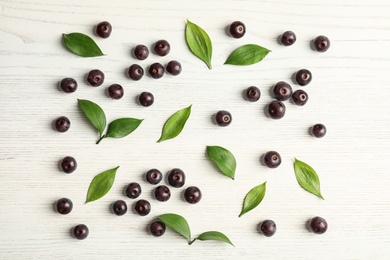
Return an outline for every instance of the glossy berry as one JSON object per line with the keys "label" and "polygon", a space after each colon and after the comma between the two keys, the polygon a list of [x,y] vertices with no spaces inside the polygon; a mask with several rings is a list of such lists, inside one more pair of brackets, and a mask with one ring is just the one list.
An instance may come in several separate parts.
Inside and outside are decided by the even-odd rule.
{"label": "glossy berry", "polygon": [[262,157],[262,161],[264,165],[270,168],[275,168],[279,166],[281,164],[282,160],[282,159],[279,153],[275,151],[267,151]]}
{"label": "glossy berry", "polygon": [[199,202],[201,200],[202,196],[201,190],[197,187],[195,186],[191,186],[187,188],[184,193],[184,197],[187,202],[191,204],[195,204]]}
{"label": "glossy berry", "polygon": [[104,22],[101,22],[96,26],[95,31],[98,36],[102,38],[107,38],[111,35],[112,29],[112,27],[110,23],[106,21],[102,21]]}
{"label": "glossy berry", "polygon": [[142,192],[141,185],[140,187],[139,183],[133,182],[127,185],[125,192],[126,196],[132,199],[138,198]]}
{"label": "glossy berry", "polygon": [[60,170],[66,173],[71,173],[75,171],[77,167],[77,163],[74,157],[68,156],[66,156],[61,160],[59,164]]}
{"label": "glossy berry", "polygon": [[230,124],[232,120],[232,116],[230,112],[223,110],[219,110],[215,115],[215,121],[218,126],[224,127],[230,125]]}
{"label": "glossy berry", "polygon": [[112,207],[112,211],[113,211],[115,215],[120,216],[124,215],[127,211],[127,205],[125,201],[121,200],[117,200],[117,201],[113,203]]}
{"label": "glossy berry", "polygon": [[150,65],[148,71],[149,74],[152,78],[157,79],[161,78],[164,74],[164,66],[159,63],[154,63]]}
{"label": "glossy berry", "polygon": [[308,94],[303,90],[296,90],[292,95],[292,102],[297,105],[302,106],[306,104],[308,100]]}
{"label": "glossy berry", "polygon": [[150,169],[150,170],[146,172],[145,177],[148,183],[155,185],[161,182],[163,176],[161,172],[157,169]]}
{"label": "glossy berry", "polygon": [[177,61],[175,60],[173,60],[169,62],[168,63],[166,66],[166,71],[170,74],[176,76],[180,74],[182,70],[181,64]]}
{"label": "glossy berry", "polygon": [[149,226],[149,230],[152,235],[156,237],[160,237],[161,236],[165,233],[166,229],[166,225],[162,221],[156,220],[155,220],[151,222]]}
{"label": "glossy berry", "polygon": [[317,216],[309,220],[308,224],[309,230],[315,234],[322,234],[326,232],[328,227],[328,225],[325,219],[321,217]]}
{"label": "glossy berry", "polygon": [[315,137],[320,138],[324,137],[326,134],[327,130],[325,126],[325,125],[319,123],[314,125],[310,128],[309,132],[310,130],[311,135]]}
{"label": "glossy berry", "polygon": [[166,56],[170,51],[170,44],[165,40],[158,40],[154,45],[153,49],[154,53],[160,56]]}
{"label": "glossy berry", "polygon": [[185,174],[182,170],[178,168],[173,168],[175,169],[170,170],[168,174],[168,183],[173,187],[178,188],[182,187],[185,183]]}
{"label": "glossy berry", "polygon": [[105,77],[104,73],[100,70],[96,69],[92,70],[87,74],[87,81],[91,86],[96,87],[102,85],[104,81]]}
{"label": "glossy berry", "polygon": [[134,55],[136,59],[141,60],[145,60],[149,55],[149,49],[144,45],[141,44],[137,45],[134,49]]}
{"label": "glossy berry", "polygon": [[295,74],[295,80],[297,84],[301,86],[305,86],[309,84],[311,82],[312,78],[312,74],[309,70],[305,69],[299,69]]}
{"label": "glossy berry", "polygon": [[141,216],[145,216],[149,214],[151,210],[151,204],[146,200],[142,199],[138,201],[137,201],[134,206],[134,209],[137,214]]}
{"label": "glossy berry", "polygon": [[64,215],[68,214],[72,211],[73,207],[73,204],[71,200],[67,198],[62,198],[58,200],[57,199],[56,206],[56,211],[61,214]]}
{"label": "glossy berry", "polygon": [[54,129],[59,132],[64,132],[68,131],[71,125],[70,121],[67,117],[63,116],[61,116],[54,120],[53,125]]}
{"label": "glossy berry", "polygon": [[259,224],[259,228],[258,228],[260,233],[267,237],[269,237],[273,236],[276,232],[276,225],[274,221],[272,220],[264,220]]}
{"label": "glossy berry", "polygon": [[259,88],[258,88],[254,86],[251,86],[247,88],[244,93],[244,96],[246,100],[251,102],[255,102],[259,100],[261,96],[261,92],[260,92]]}
{"label": "glossy berry", "polygon": [[154,195],[157,200],[161,202],[164,202],[169,200],[171,195],[170,190],[167,186],[163,185],[161,185],[157,187],[156,188],[154,191]]}
{"label": "glossy berry", "polygon": [[292,90],[291,86],[287,83],[283,81],[280,81],[274,85],[272,90],[275,98],[278,100],[283,101],[288,100],[291,96],[293,91]]}
{"label": "glossy berry", "polygon": [[281,44],[285,46],[289,46],[293,45],[296,41],[296,36],[294,32],[290,31],[286,31],[280,36],[279,40]]}
{"label": "glossy berry", "polygon": [[312,46],[314,49],[315,50],[319,52],[325,52],[329,49],[330,45],[330,41],[327,36],[319,35],[321,36],[317,36],[312,42]]}
{"label": "glossy berry", "polygon": [[244,23],[240,21],[234,21],[229,27],[229,34],[234,38],[240,38],[244,36],[246,31],[246,28]]}
{"label": "glossy berry", "polygon": [[78,225],[77,225],[72,229],[72,233],[73,237],[79,240],[83,240],[87,238],[89,234],[89,230],[87,226],[84,224],[80,224]]}
{"label": "glossy berry", "polygon": [[275,101],[271,101],[267,106],[267,113],[270,118],[275,119],[280,119],[284,117],[286,109],[284,104],[281,101],[277,100],[273,100]]}
{"label": "glossy berry", "polygon": [[75,79],[71,78],[68,77],[61,80],[59,86],[62,91],[66,93],[72,93],[76,91],[78,86],[77,81]]}
{"label": "glossy berry", "polygon": [[107,91],[109,96],[113,99],[120,99],[122,98],[124,94],[124,90],[122,86],[118,84],[113,84],[108,87],[108,91]]}
{"label": "glossy berry", "polygon": [[146,107],[147,107],[151,106],[154,102],[154,97],[152,93],[148,92],[142,92],[138,97],[138,103],[143,106]]}
{"label": "glossy berry", "polygon": [[130,66],[127,72],[129,78],[136,81],[140,80],[143,76],[144,75],[144,71],[142,67],[141,66],[137,64],[134,64]]}

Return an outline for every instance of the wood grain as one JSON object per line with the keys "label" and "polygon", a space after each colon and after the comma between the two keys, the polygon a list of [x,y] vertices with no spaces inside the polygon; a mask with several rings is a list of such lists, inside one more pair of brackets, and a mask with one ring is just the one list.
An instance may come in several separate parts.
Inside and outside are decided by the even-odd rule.
{"label": "wood grain", "polygon": [[[119,259],[136,257],[142,259],[388,259],[390,255],[390,196],[389,185],[390,125],[388,76],[390,69],[390,4],[383,0],[364,1],[334,0],[319,3],[307,0],[247,1],[96,1],[0,0],[0,184],[0,259]],[[96,146],[97,134],[89,125],[77,107],[77,97],[92,100],[104,108],[108,121],[125,116],[145,119],[140,128],[124,139],[106,139]],[[286,101],[287,113],[283,119],[274,121],[265,115],[264,108],[271,99],[270,89],[277,81],[286,80],[297,90],[290,78],[299,68],[309,68],[313,74],[313,82],[305,88],[309,95],[309,102],[303,108]],[[158,203],[152,196],[153,187],[144,181],[143,173],[154,166],[164,173],[177,166],[187,173],[187,185],[199,186],[203,193],[202,201],[196,205],[186,204],[181,197],[183,189],[172,189],[172,197],[167,203]],[[157,239],[147,233],[147,225],[156,215],[174,211],[187,218],[194,236],[208,230],[220,230],[231,239],[235,247],[217,242],[197,242],[189,246],[183,238],[171,231]],[[184,29],[186,19],[195,22],[208,32],[213,42],[213,70],[208,70],[204,63],[192,55],[185,44]],[[110,204],[118,199],[125,199],[131,209],[133,201],[124,197],[123,189],[131,181],[138,181],[144,189],[142,197],[152,202],[152,214],[141,218],[131,211],[119,218],[110,212]],[[137,62],[145,68],[153,62],[165,63],[175,58],[182,63],[183,73],[176,77],[166,75],[157,81],[146,76],[137,83],[125,77],[126,68]],[[61,34],[80,31],[92,36],[107,55],[91,59],[79,58],[68,52],[61,43]],[[241,67],[223,65],[229,53],[237,47],[247,43],[261,44],[273,51],[257,65]],[[302,190],[296,182],[292,165],[294,157],[309,163],[319,173],[324,202]],[[236,180],[232,181],[219,173],[205,155],[205,145],[218,145],[228,148],[237,158]],[[120,164],[114,187],[103,199],[84,205],[87,188],[94,175]],[[181,134],[174,140],[157,143],[164,122],[171,114],[189,105],[193,104],[191,116]],[[167,39],[171,44],[171,53],[164,58],[153,55],[141,62],[131,57],[131,48],[140,43],[150,46],[159,39]],[[267,193],[261,205],[242,217],[238,218],[244,196],[252,187],[267,180]],[[306,220],[315,215],[323,216],[329,223],[328,233],[319,236],[309,233],[305,227]],[[284,161],[278,169],[268,169],[260,164],[259,157],[268,150],[278,150]],[[98,88],[89,87],[84,81],[85,74],[96,67],[106,73],[105,84]],[[233,20],[241,20],[247,25],[247,34],[241,40],[233,39],[226,34],[226,28]],[[66,155],[73,155],[79,163],[76,173],[65,175],[58,170],[57,162]],[[331,47],[327,53],[317,53],[310,49],[310,41],[321,33],[331,38]],[[233,123],[225,129],[212,124],[212,114],[221,109],[229,110],[233,116]],[[60,197],[70,197],[75,204],[70,215],[62,216],[53,211],[53,203]],[[273,238],[262,237],[256,229],[258,223],[267,218],[275,220],[278,230]],[[114,26],[112,37],[102,40],[93,35],[93,26],[104,19]],[[79,89],[73,94],[61,93],[56,86],[63,77],[74,77],[79,83]],[[61,134],[51,129],[52,120],[61,115],[69,116],[72,125],[69,132]],[[90,229],[90,236],[84,241],[77,241],[70,236],[70,228],[84,222]],[[292,47],[278,46],[276,39],[284,30],[293,30],[299,39]],[[112,83],[123,84],[126,93],[122,100],[109,100],[104,91]],[[262,92],[261,100],[251,104],[242,98],[242,90],[251,85],[258,86]],[[308,127],[317,122],[323,122],[328,128],[328,134],[320,140],[308,135]],[[157,101],[149,108],[140,107],[135,100],[142,91],[151,91]]]}

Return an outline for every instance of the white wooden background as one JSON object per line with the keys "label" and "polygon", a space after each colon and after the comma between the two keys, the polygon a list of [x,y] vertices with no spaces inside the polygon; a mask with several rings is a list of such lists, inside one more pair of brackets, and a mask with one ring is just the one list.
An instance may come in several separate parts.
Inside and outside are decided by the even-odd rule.
{"label": "white wooden background", "polygon": [[[238,259],[390,259],[390,159],[390,103],[389,73],[390,69],[390,3],[384,0],[274,1],[98,1],[0,0],[0,206],[0,259]],[[287,113],[283,119],[275,121],[265,116],[264,107],[272,99],[268,89],[279,80],[291,81],[291,75],[300,68],[309,68],[313,74],[313,82],[304,88],[310,96],[307,106],[299,107],[287,102]],[[77,98],[89,99],[103,106],[109,120],[127,116],[145,119],[139,129],[124,139],[107,139],[95,146],[96,134],[83,117],[77,106]],[[171,201],[159,203],[151,197],[152,186],[143,181],[143,173],[154,166],[165,173],[173,167],[183,168],[187,175],[187,185],[197,185],[203,190],[203,199],[198,205],[188,205],[181,197],[182,190],[172,189]],[[181,214],[189,221],[193,235],[209,230],[219,230],[229,236],[235,247],[219,242],[196,242],[190,247],[183,238],[169,230],[162,238],[154,238],[145,231],[152,217],[169,212]],[[80,32],[92,35],[94,24],[107,19],[113,26],[112,36],[105,40],[92,36],[107,55],[99,58],[80,58],[68,52],[61,44],[61,33]],[[190,53],[185,43],[184,29],[187,18],[208,31],[214,45],[212,71]],[[143,218],[131,212],[121,217],[112,214],[108,206],[117,199],[125,199],[131,208],[133,202],[123,196],[123,189],[131,180],[140,182],[144,190],[142,197],[152,202],[152,213]],[[137,83],[130,80],[123,74],[129,65],[136,63],[146,66],[154,62],[165,63],[173,58],[182,62],[183,72],[177,77],[167,75],[157,81],[146,76]],[[232,50],[246,43],[256,43],[273,50],[265,60],[253,66],[240,67],[222,65]],[[296,182],[293,169],[294,156],[312,165],[320,176],[324,201],[302,190]],[[232,181],[218,172],[205,155],[205,145],[220,145],[232,151],[238,162],[236,180]],[[115,184],[109,194],[100,200],[86,205],[84,201],[89,183],[96,174],[120,164]],[[164,121],[176,111],[193,103],[192,115],[179,138],[157,144]],[[171,44],[171,54],[162,58],[152,54],[146,61],[138,62],[130,54],[132,47],[140,43],[150,46],[158,39],[167,39]],[[267,180],[267,193],[261,205],[242,217],[238,218],[244,196],[249,189]],[[305,222],[315,214],[324,217],[329,223],[328,232],[320,236],[307,232]],[[278,150],[284,161],[278,169],[268,169],[260,164],[259,157],[267,150]],[[103,70],[107,76],[104,85],[98,88],[89,87],[83,80],[86,73],[95,67]],[[226,36],[225,29],[233,20],[241,20],[247,25],[247,34],[239,40]],[[309,42],[320,33],[331,39],[331,47],[327,53],[316,53],[309,48]],[[229,110],[233,116],[233,123],[224,129],[212,124],[211,116],[220,109]],[[56,163],[67,154],[78,160],[78,170],[70,175],[60,173]],[[53,204],[59,197],[70,197],[75,204],[71,214],[63,216],[53,211]],[[273,219],[277,225],[277,233],[270,239],[256,232],[257,224],[267,218]],[[80,83],[76,93],[64,94],[55,87],[63,77],[74,77]],[[68,133],[58,134],[51,127],[52,120],[61,115],[69,116],[72,126]],[[251,85],[257,85],[263,92],[260,101],[253,104],[242,99],[242,90]],[[106,87],[114,82],[125,86],[125,97],[120,100],[110,100],[104,93]],[[277,44],[276,37],[286,30],[293,30],[299,39],[292,47],[284,47]],[[82,242],[70,237],[70,228],[84,222],[90,229],[90,236]],[[134,98],[142,91],[151,91],[155,96],[155,104],[147,109],[137,105]],[[325,123],[329,133],[321,140],[308,135],[307,128],[318,122]]]}

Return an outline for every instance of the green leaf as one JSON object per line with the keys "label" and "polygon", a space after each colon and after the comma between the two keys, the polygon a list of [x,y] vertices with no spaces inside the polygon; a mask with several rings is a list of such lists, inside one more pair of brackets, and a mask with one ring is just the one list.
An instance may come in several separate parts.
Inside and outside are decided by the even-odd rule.
{"label": "green leaf", "polygon": [[156,142],[161,142],[167,140],[172,139],[179,135],[183,129],[191,113],[191,109],[192,105],[189,105],[191,106],[185,108],[178,111],[174,114],[165,122],[160,139]]}
{"label": "green leaf", "polygon": [[100,199],[102,197],[107,194],[113,185],[115,178],[117,170],[119,167],[118,165],[117,167],[103,172],[95,176],[94,178],[91,182],[88,191],[86,201],[86,203]]}
{"label": "green leaf", "polygon": [[141,123],[142,123],[143,119],[127,118],[121,118],[113,121],[109,124],[106,135],[105,135],[96,143],[99,143],[101,139],[108,137],[115,138],[122,138],[128,135],[138,128]]}
{"label": "green leaf", "polygon": [[236,65],[251,65],[259,62],[271,51],[261,46],[254,44],[248,44],[240,47],[234,50],[230,55],[226,61],[225,64]]}
{"label": "green leaf", "polygon": [[227,236],[222,233],[218,231],[208,231],[201,234],[191,242],[191,245],[194,241],[199,240],[203,241],[208,240],[213,240],[225,242],[233,246],[235,246],[234,245]]}
{"label": "green leaf", "polygon": [[212,43],[208,35],[202,28],[195,24],[187,20],[185,31],[185,35],[187,44],[192,53],[200,59],[205,62],[209,69],[212,69],[211,61],[212,55]]}
{"label": "green leaf", "polygon": [[307,191],[317,196],[322,199],[324,199],[320,191],[320,181],[318,176],[316,172],[312,167],[305,163],[295,158],[294,165],[294,169],[296,178],[300,186]]}
{"label": "green leaf", "polygon": [[91,101],[87,100],[78,99],[79,107],[80,107],[82,111],[91,123],[98,131],[101,138],[103,136],[103,132],[106,126],[106,117],[104,112],[100,106],[95,103]]}
{"label": "green leaf", "polygon": [[234,155],[228,150],[222,147],[218,146],[207,146],[207,154],[209,158],[213,161],[222,172],[225,175],[233,179],[234,179],[235,175],[236,165],[236,161]]}
{"label": "green leaf", "polygon": [[257,186],[256,186],[249,191],[246,195],[243,203],[242,210],[239,216],[240,217],[251,210],[258,206],[260,204],[264,197],[266,192],[266,182],[264,182],[264,183]]}
{"label": "green leaf", "polygon": [[191,240],[191,234],[190,230],[189,225],[186,219],[178,214],[168,213],[169,214],[164,214],[157,217],[160,220],[168,227],[175,231],[184,237],[188,240],[189,244]]}
{"label": "green leaf", "polygon": [[75,54],[79,56],[86,57],[93,57],[100,56],[104,55],[100,48],[99,47],[92,38],[84,34],[80,33],[71,33],[69,34],[63,34],[63,41],[68,50]]}

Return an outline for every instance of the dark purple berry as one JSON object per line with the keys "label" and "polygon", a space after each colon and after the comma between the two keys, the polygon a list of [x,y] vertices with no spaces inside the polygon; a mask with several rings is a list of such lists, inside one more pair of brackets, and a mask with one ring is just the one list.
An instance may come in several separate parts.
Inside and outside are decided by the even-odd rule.
{"label": "dark purple berry", "polygon": [[67,117],[63,116],[61,116],[54,120],[53,125],[55,130],[59,132],[64,132],[68,131],[71,125],[70,121]]}
{"label": "dark purple berry", "polygon": [[296,41],[296,36],[294,32],[290,31],[286,31],[280,36],[279,40],[281,44],[285,46],[289,46],[295,43]]}
{"label": "dark purple berry", "polygon": [[265,220],[260,223],[258,228],[260,233],[267,237],[269,237],[273,236],[276,232],[276,225],[274,221],[272,220]]}
{"label": "dark purple berry", "polygon": [[56,206],[56,211],[61,214],[65,215],[70,213],[71,212],[73,208],[73,204],[71,200],[67,198],[62,198],[58,200],[57,199]]}
{"label": "dark purple berry", "polygon": [[148,72],[149,74],[152,78],[157,79],[161,78],[164,74],[164,68],[162,64],[158,63],[153,63],[153,64],[149,66]]}
{"label": "dark purple berry", "polygon": [[249,86],[245,91],[244,95],[245,99],[251,102],[255,102],[259,100],[261,96],[261,92],[260,92],[259,88],[258,88],[254,86]]}
{"label": "dark purple berry", "polygon": [[132,182],[127,185],[125,192],[126,196],[132,199],[138,198],[142,192],[141,186],[137,183],[136,182]]}
{"label": "dark purple berry", "polygon": [[135,59],[141,60],[145,60],[149,55],[149,51],[147,47],[144,45],[141,44],[137,45],[134,49],[134,56],[137,58]]}
{"label": "dark purple berry", "polygon": [[139,104],[145,107],[147,107],[151,106],[154,102],[154,97],[152,93],[148,92],[143,92],[138,96],[138,100]]}
{"label": "dark purple berry", "polygon": [[138,201],[137,201],[134,206],[134,209],[137,214],[141,216],[145,216],[149,214],[151,210],[151,204],[146,200],[142,199]]}
{"label": "dark purple berry", "polygon": [[270,168],[275,168],[279,166],[281,164],[282,160],[282,159],[279,153],[275,151],[267,151],[262,157],[262,161],[264,165]]}
{"label": "dark purple berry", "polygon": [[102,85],[104,81],[105,77],[104,73],[100,70],[96,69],[92,70],[87,74],[87,81],[91,86],[96,87]]}
{"label": "dark purple berry", "polygon": [[124,90],[122,86],[118,84],[113,84],[108,87],[108,95],[113,99],[120,99],[122,98],[124,94]]}
{"label": "dark purple berry", "polygon": [[199,202],[201,200],[202,196],[201,190],[197,187],[195,186],[191,186],[187,188],[184,193],[184,197],[187,202],[191,204],[195,204]]}
{"label": "dark purple berry", "polygon": [[328,225],[325,219],[321,217],[317,216],[309,220],[308,224],[309,230],[315,234],[322,234],[326,232],[328,227]]}
{"label": "dark purple berry", "polygon": [[296,83],[300,85],[300,86],[304,86],[308,85],[311,81],[312,79],[312,75],[310,71],[306,69],[299,69],[295,74],[295,79]]}
{"label": "dark purple berry", "polygon": [[325,125],[318,123],[320,124],[316,124],[311,127],[310,130],[311,135],[315,136],[313,137],[321,138],[325,136],[327,131],[326,127],[325,126]]}
{"label": "dark purple berry", "polygon": [[130,79],[137,81],[141,79],[142,78],[144,74],[144,70],[143,69],[140,65],[136,64],[134,64],[130,66],[127,73]]}
{"label": "dark purple berry", "polygon": [[154,44],[154,48],[153,49],[155,54],[159,55],[160,56],[166,56],[170,51],[170,44],[165,40],[159,40]]}
{"label": "dark purple berry", "polygon": [[77,163],[75,159],[76,158],[74,158],[70,156],[66,156],[61,160],[59,164],[60,170],[66,173],[71,173],[75,171],[77,167]]}
{"label": "dark purple berry", "polygon": [[98,23],[95,29],[96,34],[100,37],[103,38],[107,38],[111,35],[112,29],[112,27],[110,23],[106,21],[105,21]]}
{"label": "dark purple berry", "polygon": [[330,45],[330,41],[327,36],[319,35],[321,36],[317,36],[312,42],[312,46],[314,49],[315,50],[319,52],[325,52],[329,49]]}
{"label": "dark purple berry", "polygon": [[79,240],[83,240],[86,239],[89,234],[89,230],[87,226],[83,224],[78,224],[80,225],[76,225],[72,230],[72,233],[73,237]]}
{"label": "dark purple berry", "polygon": [[234,38],[240,38],[244,36],[246,31],[246,28],[244,23],[240,21],[233,21],[229,27],[229,34]]}
{"label": "dark purple berry", "polygon": [[125,201],[121,200],[117,200],[117,201],[113,203],[112,207],[112,211],[118,216],[120,216],[124,215],[127,211],[127,205]]}
{"label": "dark purple berry", "polygon": [[173,60],[169,62],[168,63],[166,67],[166,71],[170,74],[176,76],[180,74],[182,70],[181,64],[177,61],[175,60]]}
{"label": "dark purple berry", "polygon": [[149,226],[149,230],[152,235],[156,237],[160,237],[161,236],[165,233],[166,229],[166,225],[162,221],[156,220],[155,220],[151,222]]}
{"label": "dark purple berry", "polygon": [[173,187],[178,188],[182,187],[185,183],[185,174],[182,170],[178,168],[173,168],[175,169],[170,170],[168,174],[168,183]]}
{"label": "dark purple berry", "polygon": [[308,94],[303,90],[296,90],[292,95],[292,102],[297,105],[302,106],[306,104],[308,100]]}
{"label": "dark purple berry", "polygon": [[169,200],[171,195],[170,190],[167,186],[163,185],[161,185],[157,187],[156,188],[154,191],[154,195],[157,200],[161,202],[164,202]]}
{"label": "dark purple berry", "polygon": [[76,91],[78,86],[77,81],[75,79],[71,78],[66,78],[62,79],[59,85],[60,88],[63,92],[68,93],[72,93]]}
{"label": "dark purple berry", "polygon": [[281,101],[277,100],[273,100],[275,101],[271,101],[267,106],[267,113],[270,118],[275,119],[280,119],[284,117],[286,109],[284,104]]}
{"label": "dark purple berry", "polygon": [[274,97],[278,100],[283,101],[287,100],[291,97],[292,93],[292,89],[290,85],[287,83],[283,81],[280,81],[274,85],[273,90]]}
{"label": "dark purple berry", "polygon": [[215,115],[215,121],[218,126],[220,126],[224,127],[230,125],[230,124],[232,120],[232,116],[230,112],[223,110],[219,110]]}
{"label": "dark purple berry", "polygon": [[161,172],[157,169],[150,169],[150,170],[146,172],[145,177],[148,183],[155,185],[161,182],[163,176]]}

